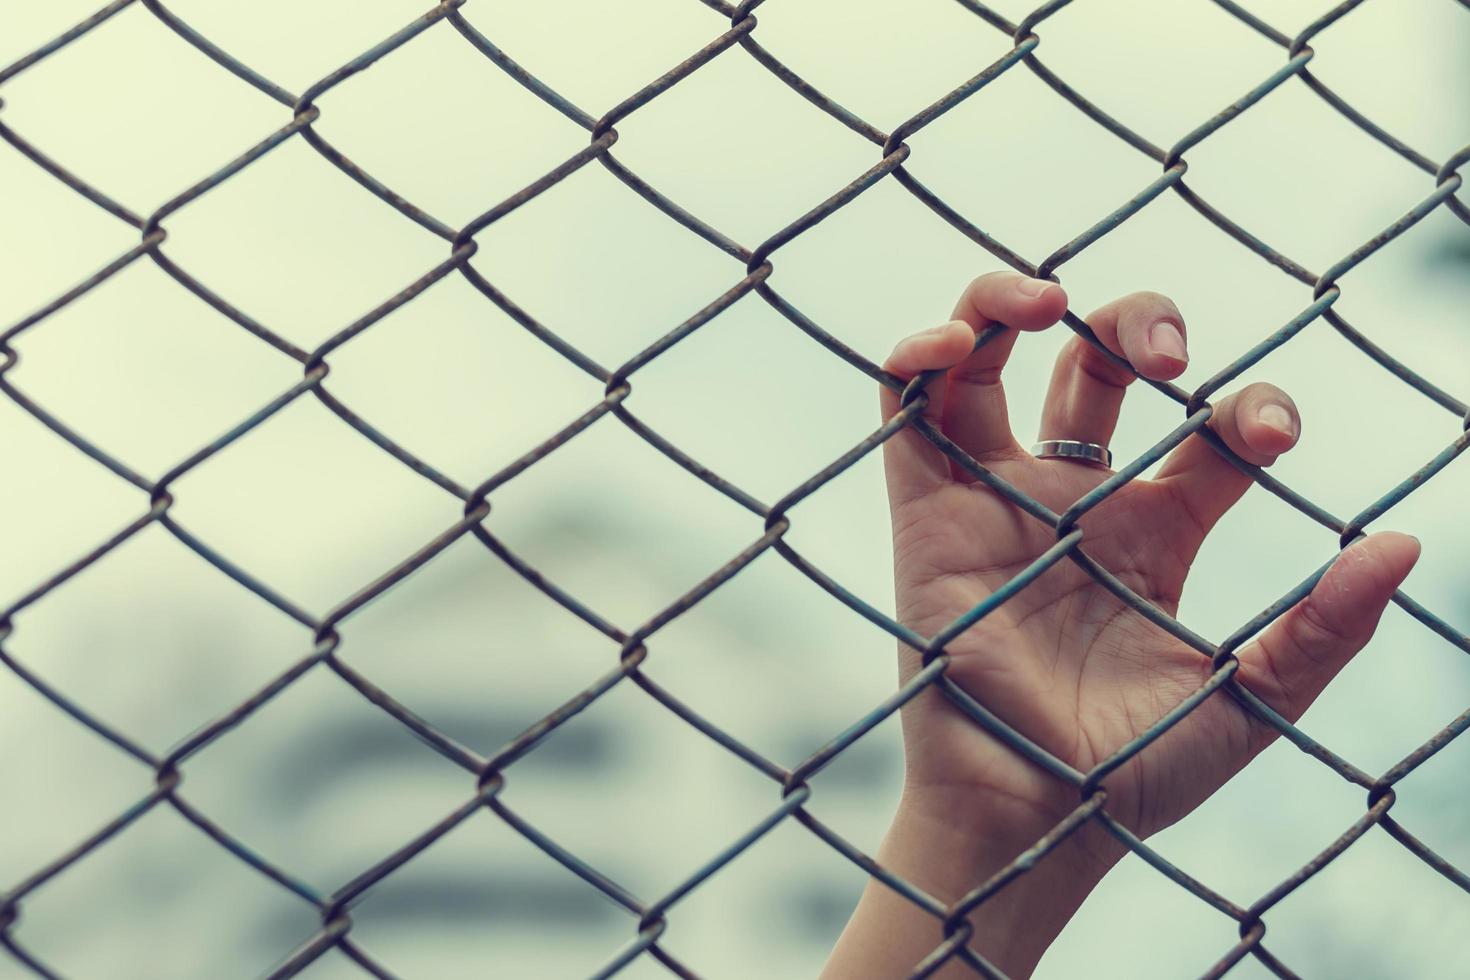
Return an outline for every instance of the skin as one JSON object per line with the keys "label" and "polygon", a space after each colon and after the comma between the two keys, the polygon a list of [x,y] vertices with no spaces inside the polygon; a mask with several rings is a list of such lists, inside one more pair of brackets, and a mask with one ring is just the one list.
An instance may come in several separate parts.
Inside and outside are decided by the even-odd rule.
{"label": "skin", "polygon": [[[950,643],[948,676],[1003,720],[1084,773],[1148,727],[1210,677],[1210,660],[1134,612],[1065,559]],[[931,686],[903,708],[906,784],[878,862],[945,902],[956,901],[1033,844],[1079,803],[1078,793],[998,743]],[[1061,286],[1005,272],[978,277],[964,292],[950,322],[900,341],[885,367],[902,378],[938,368],[948,372],[930,385],[926,416],[986,467],[1059,513],[1111,474],[1095,464],[1033,458],[1016,440],[1008,420],[1000,372],[1019,334],[1056,324],[1068,305]],[[1017,574],[1057,540],[1055,532],[971,478],[908,427],[883,447],[893,530],[899,620],[930,637]],[[1293,722],[1372,635],[1384,608],[1419,556],[1419,542],[1405,535],[1378,532],[1346,548],[1309,596],[1238,650],[1240,683]],[[1169,455],[1154,480],[1133,480],[1081,520],[1086,551],[1140,595],[1174,615],[1193,559],[1211,528],[1252,483],[1194,435]],[[1108,812],[1142,838],[1164,829],[1203,802],[1277,736],[1225,694],[1215,694],[1165,735],[1105,778]],[[972,947],[1011,977],[1028,977],[1044,951],[1124,849],[1092,821],[972,914]],[[856,980],[904,977],[945,938],[938,921],[873,879],[829,960],[824,978]],[[1108,444],[1131,376],[1074,336],[1057,358],[1039,436]],[[1149,379],[1172,380],[1187,367],[1186,329],[1177,307],[1163,295],[1144,292],[1122,297],[1086,318],[1100,340]],[[1209,425],[1242,459],[1266,466],[1297,443],[1301,425],[1293,400],[1271,384],[1252,384],[1219,401]],[[922,666],[920,653],[900,645],[900,678],[906,680]],[[995,341],[974,350],[975,334],[995,322],[1008,327]],[[952,959],[935,976],[973,977],[968,967]],[[899,395],[884,389],[881,406],[885,420],[899,409]]]}

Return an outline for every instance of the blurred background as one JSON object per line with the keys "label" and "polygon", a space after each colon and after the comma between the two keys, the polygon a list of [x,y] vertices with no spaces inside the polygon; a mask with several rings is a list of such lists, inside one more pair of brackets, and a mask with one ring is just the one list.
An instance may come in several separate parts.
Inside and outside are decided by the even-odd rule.
{"label": "blurred background", "polygon": [[[92,713],[160,754],[312,650],[311,634],[153,526],[17,617],[5,650]],[[183,796],[268,859],[328,893],[467,800],[472,780],[328,672],[316,670],[184,766]],[[301,367],[194,298],[145,259],[21,336],[10,382],[110,454],[155,478],[300,379]],[[177,520],[242,568],[320,616],[459,519],[463,507],[305,397],[173,485]],[[672,888],[778,805],[780,788],[628,684],[620,685],[508,770],[505,799],[523,818],[648,902]],[[557,606],[468,536],[341,625],[343,659],[442,729],[487,755],[615,664],[618,647]],[[317,913],[162,806],[26,899],[17,936],[65,977],[243,978],[263,974],[319,925]],[[100,189],[144,215],[290,121],[288,111],[215,65],[136,4],[4,86],[0,121]],[[366,192],[294,138],[165,221],[171,259],[272,330],[310,349],[445,259],[446,245]],[[330,392],[430,464],[472,487],[594,405],[603,389],[453,274],[331,355]],[[533,566],[626,631],[646,621],[760,535],[760,521],[664,458],[610,416],[494,493],[489,527]],[[894,689],[893,641],[769,553],[651,639],[645,673],[770,758],[792,767]],[[530,94],[442,22],[322,97],[316,130],[400,195],[457,228],[586,146],[586,133]],[[585,977],[635,934],[636,921],[485,810],[380,884],[352,914],[362,948],[403,977]],[[605,365],[620,364],[742,278],[743,265],[674,223],[593,163],[480,234],[475,268],[540,321]],[[876,427],[874,386],[750,295],[637,374],[628,407],[676,445],[763,501],[774,501]],[[682,206],[751,248],[876,163],[877,149],[819,112],[736,46],[619,124],[615,157]],[[1018,67],[913,138],[909,170],[999,240],[1037,262],[1147,185],[1160,169]],[[1320,272],[1430,194],[1434,184],[1293,80],[1187,154],[1192,188],[1264,241]],[[1284,52],[1208,1],[1078,0],[1042,25],[1040,55],[1062,78],[1154,142],[1167,146],[1279,68]],[[876,362],[907,332],[942,322],[967,280],[1001,266],[889,179],[776,254],[772,285],[818,323]],[[1306,977],[1465,977],[1470,898],[1376,829],[1267,915],[1269,948]],[[760,43],[856,114],[887,131],[1010,50],[1009,39],[951,0],[771,0],[758,10]],[[1320,320],[1239,380],[1279,383],[1302,407],[1305,437],[1276,475],[1339,516],[1352,516],[1453,441],[1461,422],[1376,366]],[[1191,389],[1305,308],[1311,293],[1166,194],[1061,270],[1076,313],[1138,288],[1170,294],[1190,324]],[[864,873],[790,820],[675,906],[663,944],[702,976],[800,978],[816,973],[864,884]],[[1470,141],[1470,11],[1453,0],[1371,0],[1314,40],[1313,72],[1386,130],[1438,161]],[[0,890],[14,886],[148,793],[153,774],[0,670]],[[467,3],[465,18],[546,83],[596,117],[721,33],[729,21],[695,0]],[[1282,743],[1154,845],[1183,869],[1244,906],[1310,859],[1363,813],[1363,793]],[[0,608],[145,513],[147,498],[0,398]],[[1460,398],[1470,397],[1470,229],[1442,208],[1344,278],[1339,312],[1401,360]],[[1394,607],[1374,640],[1301,722],[1305,730],[1368,772],[1383,772],[1470,705],[1470,662]],[[1040,977],[1197,976],[1237,940],[1235,924],[1132,857],[1108,876],[1040,966]],[[14,323],[136,244],[136,232],[0,144],[0,326]],[[425,0],[172,0],[168,8],[253,69],[296,93],[422,14]],[[1257,489],[1225,521],[1202,552],[1179,618],[1218,641],[1330,557],[1336,537]],[[892,612],[887,509],[875,453],[793,510],[788,541],[867,602]],[[1461,459],[1374,526],[1418,534],[1426,549],[1405,590],[1461,630],[1470,630],[1470,467]],[[813,780],[811,811],[869,853],[877,849],[902,780],[896,718],[870,733]],[[1470,742],[1461,739],[1404,781],[1393,814],[1449,860],[1470,867]],[[0,65],[13,61],[89,14],[96,0],[0,3]],[[1024,337],[1007,372],[1014,420],[1026,440],[1063,330]],[[1179,422],[1180,407],[1142,387],[1130,395],[1114,451],[1130,459]],[[1246,4],[1289,35],[1324,12],[1322,0]],[[335,951],[305,971],[313,979],[361,975]],[[624,976],[668,975],[644,956]],[[1027,4],[997,0],[994,9],[1019,21]],[[0,955],[0,979],[31,975]]]}

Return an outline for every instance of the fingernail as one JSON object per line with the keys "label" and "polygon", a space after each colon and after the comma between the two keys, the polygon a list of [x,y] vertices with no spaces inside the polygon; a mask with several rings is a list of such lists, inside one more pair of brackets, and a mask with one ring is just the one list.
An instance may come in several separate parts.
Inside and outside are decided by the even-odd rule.
{"label": "fingernail", "polygon": [[1016,279],[1015,287],[1017,291],[1027,298],[1038,298],[1054,284],[1046,280],[1030,278]]}
{"label": "fingernail", "polygon": [[1297,434],[1296,423],[1292,414],[1284,406],[1274,403],[1268,403],[1258,409],[1257,418],[1261,423],[1286,435],[1294,438]]}
{"label": "fingernail", "polygon": [[1187,363],[1188,353],[1182,333],[1172,322],[1160,321],[1151,328],[1149,336],[1149,347],[1153,353],[1164,356],[1176,361]]}

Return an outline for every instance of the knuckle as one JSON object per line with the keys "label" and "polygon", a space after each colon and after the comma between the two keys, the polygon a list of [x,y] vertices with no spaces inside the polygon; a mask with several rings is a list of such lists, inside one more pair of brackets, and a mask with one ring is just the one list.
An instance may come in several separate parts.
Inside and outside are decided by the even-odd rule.
{"label": "knuckle", "polygon": [[953,370],[950,383],[985,387],[997,385],[1002,378],[1002,368],[994,364],[983,364],[971,367],[961,367]]}
{"label": "knuckle", "polygon": [[1290,634],[1293,643],[1304,658],[1315,665],[1329,659],[1335,659],[1334,654],[1354,644],[1354,638],[1344,630],[1335,618],[1324,611],[1320,602],[1312,595],[1308,595],[1297,608]]}
{"label": "knuckle", "polygon": [[1125,387],[1135,379],[1135,373],[1125,365],[1116,363],[1083,337],[1075,335],[1064,348],[1061,357],[1067,366],[1103,384],[1113,387]]}
{"label": "knuckle", "polygon": [[1211,422],[1222,436],[1226,437],[1232,448],[1238,451],[1245,448],[1239,433],[1238,422],[1246,417],[1246,413],[1255,405],[1260,404],[1250,391],[1242,391],[1228,397],[1216,406],[1216,410]]}
{"label": "knuckle", "polygon": [[1285,409],[1294,420],[1300,422],[1300,412],[1293,398],[1284,390],[1276,385],[1265,382],[1259,382],[1252,386],[1250,403],[1254,409],[1269,404],[1278,405]]}
{"label": "knuckle", "polygon": [[1275,706],[1287,708],[1296,702],[1296,692],[1288,671],[1284,669],[1282,661],[1283,651],[1263,637],[1255,642],[1260,657],[1246,658],[1245,662],[1258,667],[1248,685],[1261,695],[1267,695],[1266,700]]}
{"label": "knuckle", "polygon": [[1141,324],[1146,320],[1150,324],[1161,317],[1176,321],[1179,326],[1183,328],[1183,318],[1176,304],[1167,296],[1159,292],[1146,290],[1131,293],[1116,302],[1125,320],[1137,320]]}
{"label": "knuckle", "polygon": [[1248,388],[1231,394],[1217,404],[1208,425],[1223,439],[1232,452],[1246,460],[1255,463],[1260,461],[1259,457],[1245,442],[1240,430],[1240,423],[1245,417],[1245,413],[1259,403],[1252,395]]}
{"label": "knuckle", "polygon": [[1213,528],[1213,522],[1200,509],[1199,504],[1194,495],[1188,492],[1176,481],[1153,484],[1163,489],[1163,505],[1176,513],[1184,520],[1194,536],[1203,542]]}
{"label": "knuckle", "polygon": [[1242,390],[1241,395],[1253,401],[1282,400],[1291,405],[1292,401],[1285,391],[1278,386],[1269,382],[1253,382]]}
{"label": "knuckle", "polygon": [[1003,291],[1003,284],[1021,277],[1019,273],[1002,270],[985,273],[972,279],[962,292],[956,306],[955,315],[961,319],[966,319],[966,314],[988,318],[995,305],[995,297]]}
{"label": "knuckle", "polygon": [[1141,305],[1146,304],[1161,307],[1178,315],[1178,307],[1170,297],[1157,291],[1145,290],[1134,293],[1131,298]]}
{"label": "knuckle", "polygon": [[972,280],[966,290],[966,296],[973,299],[984,295],[992,289],[996,287],[1024,277],[1018,273],[1006,270],[1001,270],[981,274]]}

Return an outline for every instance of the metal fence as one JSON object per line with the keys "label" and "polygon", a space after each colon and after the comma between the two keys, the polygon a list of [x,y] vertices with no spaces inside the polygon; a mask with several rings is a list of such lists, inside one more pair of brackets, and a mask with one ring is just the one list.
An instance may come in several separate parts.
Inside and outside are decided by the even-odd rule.
{"label": "metal fence", "polygon": [[[0,944],[11,958],[43,978],[58,975],[22,943],[25,900],[156,806],[168,806],[241,861],[320,910],[321,927],[270,974],[290,977],[334,947],[374,977],[392,976],[353,939],[351,910],[372,888],[483,808],[629,912],[631,939],[595,974],[603,978],[646,954],[680,977],[696,975],[659,944],[680,901],[781,822],[790,820],[934,917],[947,938],[911,974],[924,977],[953,959],[988,977],[1001,974],[972,947],[968,916],[1084,824],[1095,821],[1173,882],[1239,925],[1239,939],[1206,974],[1220,977],[1248,955],[1279,977],[1296,975],[1264,945],[1266,912],[1377,826],[1435,871],[1470,893],[1470,876],[1430,849],[1392,816],[1396,783],[1470,727],[1468,710],[1391,768],[1372,776],[1286,721],[1237,682],[1235,649],[1308,593],[1321,569],[1219,643],[1211,643],[1142,598],[1089,557],[1078,519],[1192,435],[1200,435],[1268,491],[1348,543],[1470,446],[1470,406],[1397,360],[1334,310],[1345,274],[1442,206],[1470,225],[1470,206],[1457,196],[1470,146],[1439,163],[1403,143],[1340,97],[1309,71],[1312,39],[1363,2],[1346,0],[1291,37],[1229,0],[1213,1],[1285,54],[1282,66],[1171,146],[1157,145],[1090,102],[1038,59],[1039,27],[1071,0],[1050,0],[1016,24],[974,0],[959,3],[1014,43],[1010,52],[887,133],[817,91],[756,39],[758,1],[702,0],[729,20],[729,28],[678,65],[595,119],[519,65],[462,15],[465,0],[447,0],[297,95],[237,60],[156,0],[117,0],[0,72],[0,86],[135,3],[216,63],[286,108],[289,122],[146,216],[96,189],[0,120],[0,137],[69,188],[140,233],[139,243],[0,335],[0,390],[19,407],[146,497],[147,507],[135,520],[0,610],[0,661],[21,680],[154,774],[155,788],[76,845],[0,893]],[[1304,309],[1194,390],[1147,382],[1184,409],[1180,425],[1060,514],[990,473],[922,419],[928,375],[904,385],[806,316],[770,285],[774,253],[887,177],[996,258],[1029,275],[1057,280],[1058,269],[1166,192],[1177,194],[1210,223],[1311,291]],[[246,700],[159,757],[44,681],[3,648],[18,615],[154,523],[216,568],[311,631],[310,652]],[[462,805],[328,895],[253,851],[189,802],[181,788],[189,757],[249,721],[262,706],[313,669],[329,671],[466,772],[469,791]],[[5,377],[20,359],[11,342],[144,256],[192,294],[302,367],[303,379],[154,480],[136,472],[63,423]],[[199,539],[172,516],[172,484],[297,399],[315,397],[360,436],[463,503],[463,518],[320,617],[298,606]],[[607,637],[618,656],[610,668],[488,758],[445,735],[339,657],[338,625],[467,535],[563,608]],[[567,720],[625,681],[772,780],[770,814],[663,896],[637,897],[542,833],[508,806],[502,793],[515,763]],[[924,654],[925,669],[792,769],[770,760],[693,710],[641,671],[653,636],[770,549],[861,617]],[[449,245],[447,258],[313,350],[302,349],[242,312],[168,257],[166,219],[295,137],[303,140],[350,178]],[[936,686],[978,725],[1046,773],[1078,790],[1077,808],[1031,849],[955,903],[945,904],[889,872],[808,811],[809,778],[926,687]],[[386,436],[328,390],[329,355],[438,282],[456,274],[565,359],[605,385],[605,397],[534,449],[473,487],[461,485]],[[491,528],[494,492],[609,415],[664,455],[751,513],[761,530],[749,546],[646,622],[627,631],[603,618],[507,548]],[[1036,574],[1065,559],[1074,562],[1129,606],[1212,661],[1210,678],[1139,736],[1088,772],[1079,772],[1004,723],[948,678],[945,641],[1004,602]],[[1056,532],[1059,544],[936,638],[920,636],[858,598],[803,557],[785,539],[791,509],[906,426],[913,426],[974,477]],[[1108,815],[1106,778],[1211,696],[1229,697],[1346,781],[1366,790],[1366,809],[1326,848],[1247,907],[1237,904],[1180,870]],[[895,417],[772,504],[757,500],[640,421],[630,408],[634,374],[753,292],[796,327],[875,382],[904,393]],[[422,211],[347,158],[314,130],[322,94],[428,30],[454,31],[491,64],[588,132],[589,144],[536,181],[457,229]],[[745,274],[726,291],[631,359],[610,370],[552,332],[469,264],[479,233],[578,170],[595,162],[653,206],[744,266]],[[736,48],[879,151],[876,164],[754,248],[734,241],[661,194],[616,158],[617,124],[718,57],[741,57]],[[1421,468],[1349,519],[1339,518],[1231,453],[1207,428],[1214,393],[1318,321],[1449,414],[1455,438]],[[1023,66],[1098,126],[1161,166],[1161,175],[1096,223],[1033,264],[954,209],[906,170],[908,139],[1004,74]],[[1427,178],[1425,195],[1394,223],[1319,274],[1267,244],[1197,195],[1186,182],[1187,152],[1293,79]],[[1394,601],[1428,629],[1468,654],[1470,639],[1401,591]],[[1082,320],[1068,311],[1065,324],[1103,350]]]}

